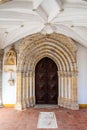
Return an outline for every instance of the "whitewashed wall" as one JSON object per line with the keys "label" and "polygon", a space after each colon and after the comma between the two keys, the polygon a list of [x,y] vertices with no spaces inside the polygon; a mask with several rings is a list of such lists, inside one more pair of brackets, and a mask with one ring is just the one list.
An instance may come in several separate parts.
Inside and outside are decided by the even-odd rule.
{"label": "whitewashed wall", "polygon": [[[78,53],[77,51],[78,70],[78,98],[79,104],[87,104],[87,49],[83,47],[78,44],[77,43]],[[8,83],[8,81],[10,77],[10,73],[8,72],[4,72],[4,67],[3,69],[3,90],[2,88],[3,92],[2,90],[3,96],[3,104],[15,104],[16,102],[16,75],[17,74],[13,73],[13,77],[15,81],[15,85],[14,86],[10,86]],[[7,52],[9,48],[4,51]]]}
{"label": "whitewashed wall", "polygon": [[[3,82],[2,85],[3,83],[2,94],[3,104],[15,104],[16,102],[16,73],[14,72],[12,73],[12,77],[15,81],[15,82],[14,86],[10,86],[8,82],[8,81],[10,77],[10,72],[5,72],[4,69],[5,71],[4,67],[3,65]],[[11,48],[7,48],[6,50],[5,48],[5,53],[6,55],[6,52]],[[4,58],[3,60],[3,64],[4,66]],[[4,56],[5,59],[5,55]]]}
{"label": "whitewashed wall", "polygon": [[78,98],[79,104],[87,104],[87,48],[83,47],[79,45],[78,46],[78,51],[77,55],[78,63]]}

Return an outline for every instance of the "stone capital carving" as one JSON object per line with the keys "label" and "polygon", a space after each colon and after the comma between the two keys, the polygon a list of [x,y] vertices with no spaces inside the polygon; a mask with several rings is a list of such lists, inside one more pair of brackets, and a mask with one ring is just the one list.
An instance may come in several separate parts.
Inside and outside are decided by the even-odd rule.
{"label": "stone capital carving", "polygon": [[13,47],[6,53],[4,64],[5,65],[16,65],[16,53]]}
{"label": "stone capital carving", "polygon": [[78,75],[78,71],[59,71],[58,74],[59,76],[64,77],[77,77]]}

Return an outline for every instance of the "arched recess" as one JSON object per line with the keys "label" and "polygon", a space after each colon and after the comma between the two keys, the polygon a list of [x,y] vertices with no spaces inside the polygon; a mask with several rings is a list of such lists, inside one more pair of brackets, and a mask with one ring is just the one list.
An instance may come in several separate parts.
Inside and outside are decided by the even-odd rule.
{"label": "arched recess", "polygon": [[46,36],[39,34],[35,34],[31,36],[29,36],[21,40],[19,44],[16,47],[18,48],[17,61],[17,102],[15,107],[18,109],[22,109],[28,107],[33,106],[36,104],[35,101],[35,69],[36,65],[42,58],[47,57],[52,59],[56,64],[58,68],[59,85],[59,90],[58,105],[61,106],[68,108],[74,109],[78,109],[77,89],[77,70],[76,51],[76,47],[72,40],[64,35],[58,34],[54,33],[56,34],[46,35]]}

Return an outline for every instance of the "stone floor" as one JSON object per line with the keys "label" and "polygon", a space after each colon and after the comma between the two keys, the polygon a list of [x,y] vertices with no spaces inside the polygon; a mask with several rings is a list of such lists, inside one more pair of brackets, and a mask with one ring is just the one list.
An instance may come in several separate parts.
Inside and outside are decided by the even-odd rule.
{"label": "stone floor", "polygon": [[[41,108],[30,108],[26,110],[19,111],[11,108],[1,108],[0,111],[0,130],[51,130],[51,129],[37,129],[37,125],[39,112],[55,112],[56,117],[58,125],[58,128],[54,130],[86,130],[87,130],[87,109],[81,109],[77,111],[74,111],[62,108],[43,108],[45,109]],[[55,129],[52,129],[53,130]]]}

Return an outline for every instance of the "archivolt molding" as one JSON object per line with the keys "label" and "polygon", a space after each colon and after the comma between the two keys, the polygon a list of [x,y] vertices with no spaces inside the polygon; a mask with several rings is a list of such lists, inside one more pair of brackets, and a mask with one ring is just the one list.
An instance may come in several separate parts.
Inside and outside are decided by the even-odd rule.
{"label": "archivolt molding", "polygon": [[18,47],[22,49],[20,50],[21,52],[27,48],[27,47],[30,48],[32,48],[30,47],[34,44],[35,45],[41,42],[50,40],[51,38],[51,42],[53,39],[54,43],[56,40],[58,43],[58,40],[61,44],[60,45],[62,45],[62,44],[66,46],[65,47],[69,48],[71,50],[70,54],[71,53],[74,55],[77,50],[76,46],[72,40],[68,37],[65,36],[61,34],[58,34],[54,33],[50,35],[43,35],[39,33],[29,36],[26,37],[22,39],[17,43],[19,43],[17,47],[20,46]]}
{"label": "archivolt molding", "polygon": [[[42,58],[47,57],[51,58],[56,64],[58,69],[59,85],[58,83],[59,89],[59,94],[58,101],[58,105],[68,108],[74,109],[78,109],[77,92],[77,76],[78,72],[77,70],[76,51],[77,51],[76,47],[74,43],[71,39],[63,35],[54,33],[53,34],[44,36],[45,35],[40,34],[36,34],[31,36],[29,36],[23,39],[17,44],[15,44],[15,47],[18,48],[17,63],[17,78],[18,82],[17,89],[18,93],[17,98],[17,102],[16,107],[24,108],[35,105],[35,69],[36,65]],[[20,91],[22,93],[19,95]],[[28,91],[29,93],[26,92]]]}
{"label": "archivolt molding", "polygon": [[[56,34],[54,35],[54,33],[52,38],[52,35],[48,37],[44,36],[43,38],[41,34],[41,38],[40,35],[40,34],[39,33],[39,37],[37,33],[37,35],[31,37],[31,36],[28,38],[29,37],[25,38],[25,41],[23,38],[22,45],[20,44],[19,46],[20,50],[19,48],[20,55],[18,61],[18,63],[19,69],[22,69],[22,65],[26,64],[28,60],[28,58],[30,59],[31,57],[31,59],[36,56],[37,52],[39,55],[39,52],[47,49],[48,52],[48,49],[53,56],[55,52],[57,55],[57,56],[61,57],[62,61],[65,65],[67,67],[63,67],[64,70],[68,70],[69,69],[70,71],[70,68],[72,72],[74,69],[75,71],[74,66],[76,66],[76,48],[74,48],[75,46],[73,42],[73,46],[71,42],[71,45],[69,45],[70,39],[68,40],[65,38],[65,39],[63,37],[65,37],[65,36],[62,36],[62,39],[64,39],[65,40],[66,39],[67,42],[64,41],[64,43],[61,43],[60,39],[57,39],[59,38],[57,37],[61,35]],[[27,56],[27,60],[25,62],[25,60]],[[21,46],[25,46],[23,47],[21,49]],[[34,38],[37,37],[36,39]],[[56,38],[55,40],[53,39]],[[56,35],[57,35],[56,37],[55,35]],[[20,67],[21,65],[21,68]]]}
{"label": "archivolt molding", "polygon": [[[33,69],[34,67],[33,71],[34,69],[35,71],[35,67],[39,60],[45,57],[48,57],[52,59],[56,64],[59,69],[62,70],[63,66],[65,66],[64,62],[63,64],[60,57],[56,57],[55,53],[54,55],[51,55],[49,50],[47,51],[44,50],[44,51],[36,55],[35,57],[36,59],[38,57],[37,61],[32,59],[31,60],[32,62],[30,66],[32,66]],[[55,56],[55,60],[54,58]],[[57,61],[58,59],[58,63]],[[28,64],[27,63],[27,65],[28,65]]]}
{"label": "archivolt molding", "polygon": [[[52,50],[50,50],[49,46],[45,48],[44,46],[43,47],[41,47],[41,49],[39,49],[38,48],[36,49],[37,51],[33,50],[35,52],[35,54],[33,54],[33,56],[31,54],[30,57],[31,57],[31,60],[30,61],[31,61],[31,65],[35,58],[37,59],[39,55],[45,54],[45,56],[48,55],[52,56],[52,55],[55,56],[56,63],[59,64],[59,60],[61,65],[60,67],[63,67],[61,68],[62,69],[62,68],[65,69],[66,66],[67,66],[66,60],[65,62],[62,62],[62,59],[63,59],[63,61],[64,61],[64,57],[57,51],[57,53],[55,53],[53,52],[54,50],[52,51]],[[57,65],[60,70],[59,66]],[[34,57],[34,59],[32,57]],[[53,58],[54,59],[54,57]],[[58,59],[60,59],[58,60]],[[37,61],[38,62],[38,60]],[[56,51],[55,51],[56,52]],[[43,58],[43,57],[42,57]],[[29,59],[30,59],[30,58]],[[64,64],[63,63],[64,63]],[[63,65],[62,65],[63,64]],[[31,66],[30,66],[31,67]]]}

